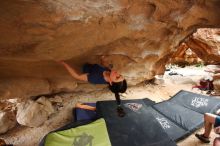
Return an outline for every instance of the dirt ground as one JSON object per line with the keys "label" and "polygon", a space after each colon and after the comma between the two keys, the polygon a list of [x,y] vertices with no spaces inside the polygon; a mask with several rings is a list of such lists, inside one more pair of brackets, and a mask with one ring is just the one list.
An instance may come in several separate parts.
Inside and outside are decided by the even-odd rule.
{"label": "dirt ground", "polygon": [[[107,90],[109,89],[102,89],[102,90],[87,92],[81,92],[64,94],[60,94],[63,100],[63,106],[57,113],[52,115],[43,125],[37,128],[30,128],[18,125],[17,127],[9,131],[5,134],[0,136],[1,138],[5,139],[7,143],[15,144],[13,145],[18,146],[37,146],[44,135],[51,131],[56,129],[72,121],[73,117],[72,112],[73,107],[75,106],[76,102],[94,102],[102,100],[110,100],[114,99],[114,95]],[[197,93],[206,94],[206,92],[202,92],[197,89],[192,89],[192,86],[198,83],[199,79],[207,75],[204,71],[204,68],[190,67],[186,69],[181,71],[175,69],[171,69],[171,71],[174,71],[181,75],[171,75],[173,76],[168,75],[169,71],[163,77],[157,77],[156,84],[149,83],[145,82],[133,87],[129,87],[126,93],[121,96],[122,100],[131,99],[135,99],[148,98],[154,101],[158,102],[163,101],[168,99],[179,91],[181,90],[185,90]],[[197,138],[195,138],[194,133],[188,137],[181,141],[176,144],[179,146],[211,146],[214,139],[217,135],[212,132],[211,137],[211,144],[204,144],[200,142]],[[203,128],[195,132],[203,132]]]}

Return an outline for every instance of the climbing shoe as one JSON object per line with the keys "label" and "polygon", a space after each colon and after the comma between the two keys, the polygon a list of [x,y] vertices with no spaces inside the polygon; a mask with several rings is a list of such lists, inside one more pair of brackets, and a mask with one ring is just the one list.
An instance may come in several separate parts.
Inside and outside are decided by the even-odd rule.
{"label": "climbing shoe", "polygon": [[195,134],[195,135],[198,139],[204,143],[210,143],[210,141],[208,137],[206,137],[202,134]]}

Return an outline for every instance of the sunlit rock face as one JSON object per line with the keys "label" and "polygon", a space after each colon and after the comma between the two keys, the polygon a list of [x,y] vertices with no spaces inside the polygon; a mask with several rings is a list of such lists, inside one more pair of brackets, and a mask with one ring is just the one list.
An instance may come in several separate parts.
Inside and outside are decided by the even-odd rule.
{"label": "sunlit rock face", "polygon": [[173,54],[170,58],[168,62],[168,64],[176,64],[183,67],[186,65],[192,65],[200,63],[203,63],[203,61],[199,58],[195,52],[193,52],[191,48],[187,45],[185,44],[187,43],[182,43],[178,48],[174,54],[173,52]]}
{"label": "sunlit rock face", "polygon": [[201,29],[197,29],[195,33],[194,33],[184,40],[184,42],[180,44],[180,45],[172,56],[169,60],[170,63],[175,64],[182,65],[202,63],[209,64],[219,64],[220,62],[220,28],[199,28]]}
{"label": "sunlit rock face", "polygon": [[[56,92],[52,84],[58,80],[60,84],[63,82],[74,82],[67,90],[75,90],[74,81],[68,74],[63,67],[56,63],[55,60],[65,60],[79,70],[84,62],[98,63],[101,55],[106,55],[109,62],[113,63],[115,69],[120,70],[127,80],[129,84],[134,85],[146,79],[150,79],[156,74],[163,74],[165,65],[172,54],[183,40],[197,28],[204,27],[220,27],[220,0],[214,0],[205,1],[197,0],[136,0],[132,1],[128,0],[55,0],[41,0],[37,1],[33,0],[2,0],[0,3],[0,70],[1,90],[0,94],[1,98],[8,98],[12,96],[29,96]],[[22,80],[29,83],[31,90],[24,88],[23,93],[21,87],[24,86]],[[11,84],[6,80],[8,79],[14,84]],[[18,89],[20,94],[15,94]]]}
{"label": "sunlit rock face", "polygon": [[196,33],[195,32],[189,40],[187,40],[187,42],[188,46],[203,60],[204,60],[205,63],[210,64],[219,64],[220,62],[220,28],[212,29],[202,28],[204,29],[198,29]]}

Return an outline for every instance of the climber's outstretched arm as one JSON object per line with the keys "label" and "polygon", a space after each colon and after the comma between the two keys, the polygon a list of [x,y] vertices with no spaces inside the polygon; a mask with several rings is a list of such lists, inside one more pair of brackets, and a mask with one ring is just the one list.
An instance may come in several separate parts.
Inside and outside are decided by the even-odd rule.
{"label": "climber's outstretched arm", "polygon": [[70,65],[63,61],[58,61],[59,63],[63,65],[70,74],[70,75],[76,79],[83,81],[88,81],[88,77],[87,76],[88,74],[87,73],[83,74],[78,74],[75,69],[70,66]]}

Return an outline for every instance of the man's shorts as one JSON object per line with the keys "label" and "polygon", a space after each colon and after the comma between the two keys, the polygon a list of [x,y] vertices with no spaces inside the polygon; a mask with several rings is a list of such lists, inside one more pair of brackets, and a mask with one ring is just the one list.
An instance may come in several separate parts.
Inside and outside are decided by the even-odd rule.
{"label": "man's shorts", "polygon": [[220,126],[220,116],[217,116],[215,120],[214,128],[215,127],[216,127]]}

